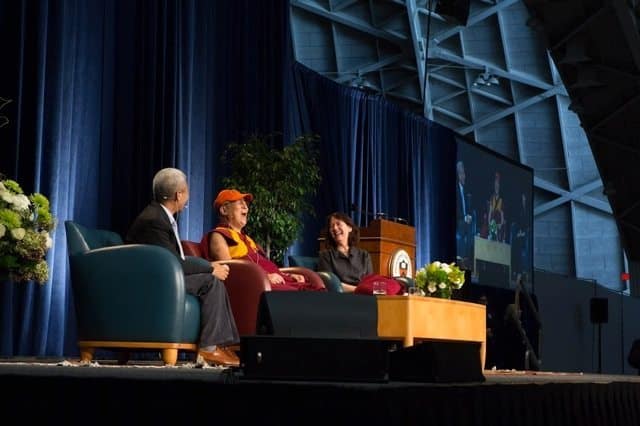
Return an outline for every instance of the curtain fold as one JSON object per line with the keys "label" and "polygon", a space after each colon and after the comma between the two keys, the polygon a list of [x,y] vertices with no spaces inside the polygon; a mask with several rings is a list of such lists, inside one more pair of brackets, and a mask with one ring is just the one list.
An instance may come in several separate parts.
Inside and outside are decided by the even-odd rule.
{"label": "curtain fold", "polygon": [[83,0],[0,0],[0,38],[3,50],[3,63],[0,69],[0,97],[13,100],[1,113],[10,117],[9,125],[0,129],[0,172],[18,181],[26,192],[40,191],[49,198],[58,225],[53,235],[54,245],[48,254],[50,280],[45,285],[0,283],[0,356],[29,355],[57,355],[77,353],[73,304],[63,223],[66,219],[124,234],[131,220],[151,198],[151,179],[158,169],[171,166],[183,169],[190,179],[192,197],[189,207],[179,219],[182,238],[198,239],[214,222],[211,203],[224,172],[219,158],[227,143],[249,133],[282,131],[283,40],[288,36],[288,4],[285,0],[221,2],[201,0],[97,0],[88,2]]}
{"label": "curtain fold", "polygon": [[316,217],[306,220],[303,238],[291,251],[316,255],[318,234],[328,213],[337,209],[351,214],[362,227],[377,213],[407,219],[417,230],[418,265],[433,259],[450,260],[455,251],[453,210],[454,166],[452,131],[403,110],[379,96],[342,86],[292,62],[287,0],[219,2],[203,0],[42,0],[0,0],[0,38],[3,42],[3,65],[0,69],[0,96],[13,101],[1,111],[11,119],[9,125],[0,129],[0,172],[18,181],[26,192],[40,191],[49,198],[58,225],[53,235],[54,245],[47,256],[51,277],[45,285],[0,282],[0,356],[56,356],[77,354],[72,289],[69,275],[64,220],[72,219],[86,226],[112,230],[123,235],[132,219],[151,198],[151,178],[160,167],[181,167],[190,178],[191,203],[179,219],[181,237],[196,240],[214,224],[212,201],[226,172],[219,159],[228,143],[253,133],[280,133],[283,146],[304,133],[320,134],[322,182],[316,200]]}
{"label": "curtain fold", "polygon": [[416,262],[419,267],[432,260],[454,261],[455,200],[453,196],[455,189],[455,144],[453,131],[399,107],[381,96],[338,84],[322,76],[299,63],[294,63],[294,84],[292,101],[296,103],[288,118],[291,126],[304,134],[310,132],[319,134],[321,142],[321,168],[323,181],[316,205],[317,217],[306,224],[305,236],[312,236],[292,248],[293,253],[315,255],[318,249],[316,238],[324,225],[323,218],[333,211],[342,211],[351,215],[359,226],[364,227],[381,212],[391,219],[402,218],[416,228]]}

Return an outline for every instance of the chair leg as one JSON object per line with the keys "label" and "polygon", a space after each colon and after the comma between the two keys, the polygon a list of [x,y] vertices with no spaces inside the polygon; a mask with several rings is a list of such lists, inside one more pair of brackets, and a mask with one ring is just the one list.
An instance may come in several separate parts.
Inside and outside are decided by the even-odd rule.
{"label": "chair leg", "polygon": [[81,347],[80,350],[80,357],[82,362],[91,362],[93,358],[95,350],[95,348],[91,347]]}
{"label": "chair leg", "polygon": [[162,352],[162,359],[166,366],[167,365],[172,365],[172,366],[176,364],[178,356],[178,349],[163,349]]}

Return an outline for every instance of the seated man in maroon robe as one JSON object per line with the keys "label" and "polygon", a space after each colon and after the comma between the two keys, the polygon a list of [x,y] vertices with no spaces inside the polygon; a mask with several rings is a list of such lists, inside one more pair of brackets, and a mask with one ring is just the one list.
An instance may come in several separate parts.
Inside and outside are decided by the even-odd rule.
{"label": "seated man in maroon robe", "polygon": [[325,287],[319,288],[314,286],[306,281],[305,277],[301,275],[282,272],[276,264],[266,257],[262,248],[241,230],[246,226],[249,209],[249,203],[254,199],[252,194],[242,193],[234,189],[224,189],[219,193],[214,202],[214,208],[219,216],[219,224],[204,235],[200,243],[201,250],[205,258],[218,261],[234,259],[245,259],[254,262],[264,270],[271,285],[272,291],[280,291],[317,290],[324,291]]}

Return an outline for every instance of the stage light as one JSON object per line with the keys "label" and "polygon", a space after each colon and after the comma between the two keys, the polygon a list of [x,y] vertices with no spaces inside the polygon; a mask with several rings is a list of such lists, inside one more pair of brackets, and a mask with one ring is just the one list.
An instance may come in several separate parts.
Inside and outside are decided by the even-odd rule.
{"label": "stage light", "polygon": [[487,86],[497,85],[500,83],[498,78],[494,75],[489,72],[488,67],[485,67],[484,71],[479,74],[476,78],[473,84],[475,86]]}
{"label": "stage light", "polygon": [[350,81],[349,85],[356,88],[367,91],[371,93],[375,93],[380,92],[378,88],[367,80],[364,76],[356,76]]}

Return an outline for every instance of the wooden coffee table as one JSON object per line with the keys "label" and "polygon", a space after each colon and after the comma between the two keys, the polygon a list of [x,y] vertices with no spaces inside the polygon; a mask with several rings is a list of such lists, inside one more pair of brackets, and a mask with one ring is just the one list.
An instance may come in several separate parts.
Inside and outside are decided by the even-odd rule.
{"label": "wooden coffee table", "polygon": [[416,340],[436,340],[477,342],[481,344],[480,350],[481,364],[484,368],[486,339],[486,309],[484,305],[454,300],[410,295],[412,296],[377,296],[378,318],[378,336],[383,338],[402,339],[405,347],[413,345]]}

